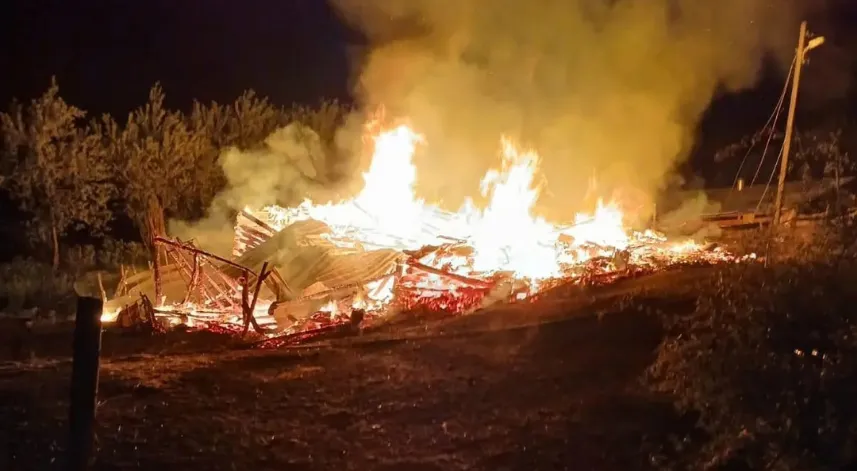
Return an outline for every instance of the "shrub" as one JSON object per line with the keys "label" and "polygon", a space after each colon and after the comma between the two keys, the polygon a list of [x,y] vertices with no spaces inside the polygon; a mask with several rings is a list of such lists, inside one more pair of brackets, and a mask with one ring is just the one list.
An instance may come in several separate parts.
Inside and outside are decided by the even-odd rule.
{"label": "shrub", "polygon": [[66,250],[64,265],[65,270],[78,276],[88,271],[99,270],[111,272],[118,272],[121,265],[139,267],[147,267],[149,252],[143,244],[113,239],[105,239],[100,246],[86,245],[71,246]]}
{"label": "shrub", "polygon": [[691,469],[726,469],[737,464],[749,469],[840,469],[857,464],[857,338],[857,284],[857,263],[852,259],[828,258],[819,260],[789,261],[765,267],[760,265],[727,267],[717,272],[700,296],[695,310],[686,316],[664,320],[668,333],[648,374],[648,385],[655,391],[669,395],[681,411],[698,415],[699,424],[709,438],[690,458]]}
{"label": "shrub", "polygon": [[31,258],[18,258],[9,263],[0,265],[0,304],[5,312],[14,314],[24,310],[35,308],[39,311],[71,311],[73,307],[76,287],[85,290],[88,295],[101,295],[97,272],[102,272],[101,286],[104,286],[108,294],[112,294],[119,279],[120,266],[140,268],[147,266],[148,252],[142,244],[108,239],[101,246],[85,245],[71,246],[65,252],[64,262],[59,270],[53,269],[51,265]]}
{"label": "shrub", "polygon": [[107,239],[97,251],[96,256],[96,261],[98,266],[103,269],[113,271],[118,270],[121,265],[137,267],[143,267],[147,266],[150,254],[146,246],[140,243],[111,239]]}
{"label": "shrub", "polygon": [[9,263],[0,265],[0,297],[6,300],[4,309],[8,312],[12,312],[33,307],[49,309],[54,309],[72,300],[74,295],[74,277],[68,273],[54,270],[49,264],[36,261],[32,259],[18,258]]}

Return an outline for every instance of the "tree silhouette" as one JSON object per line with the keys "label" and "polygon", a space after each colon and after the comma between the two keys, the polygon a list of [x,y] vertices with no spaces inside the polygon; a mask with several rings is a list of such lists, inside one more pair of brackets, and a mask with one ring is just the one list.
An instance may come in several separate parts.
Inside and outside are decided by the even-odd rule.
{"label": "tree silhouette", "polygon": [[226,119],[225,134],[220,143],[220,149],[233,146],[245,150],[262,144],[266,138],[281,125],[287,124],[289,114],[283,109],[274,107],[267,99],[258,97],[254,90],[248,90],[238,97],[229,109]]}
{"label": "tree silhouette", "polygon": [[[288,141],[299,143],[305,136],[307,148],[317,146],[311,164],[316,167],[311,179],[314,183],[325,184],[335,180],[345,171],[334,141],[348,110],[335,101],[325,101],[319,108],[275,106],[249,89],[230,104],[195,102],[188,114],[166,108],[164,90],[156,83],[150,90],[147,103],[131,112],[123,124],[107,114],[85,122],[86,112],[62,101],[56,81],[43,95],[25,106],[15,103],[0,118],[3,140],[0,182],[31,217],[29,226],[40,241],[51,246],[53,266],[60,264],[60,239],[69,229],[86,227],[93,233],[105,228],[117,209],[133,220],[145,244],[155,236],[165,234],[165,218],[190,219],[201,217],[227,182],[221,163],[221,153],[230,148],[250,150],[266,146],[271,135],[289,125]],[[300,158],[290,155],[271,153],[268,158]],[[272,161],[273,167],[284,164]]]}
{"label": "tree silhouette", "polygon": [[150,91],[148,103],[130,114],[123,132],[115,136],[113,162],[120,178],[125,211],[135,222],[145,242],[150,242],[153,237],[164,233],[165,210],[178,216],[187,213],[194,198],[190,196],[209,183],[202,177],[209,170],[204,166],[213,164],[200,159],[211,147],[204,135],[191,128],[181,113],[169,110],[164,106],[164,92],[157,83]]}
{"label": "tree silhouette", "polygon": [[59,239],[68,229],[87,227],[94,232],[102,229],[112,217],[107,204],[116,191],[98,134],[90,132],[89,128],[78,125],[85,116],[84,111],[68,104],[60,97],[57,82],[53,78],[50,87],[43,95],[24,106],[14,102],[9,112],[0,114],[3,139],[3,183],[24,211],[31,216],[29,227],[39,240],[51,246],[53,268],[59,267]]}

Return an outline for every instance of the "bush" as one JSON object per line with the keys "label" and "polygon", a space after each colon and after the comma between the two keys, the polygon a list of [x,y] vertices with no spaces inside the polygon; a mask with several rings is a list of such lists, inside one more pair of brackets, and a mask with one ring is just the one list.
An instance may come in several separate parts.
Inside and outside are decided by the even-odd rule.
{"label": "bush", "polygon": [[106,239],[96,253],[96,261],[99,268],[112,271],[118,270],[121,265],[137,267],[144,267],[148,264],[150,253],[144,244],[112,239]]}
{"label": "bush", "polygon": [[70,246],[65,252],[64,262],[59,270],[52,269],[51,265],[31,258],[18,258],[9,263],[0,265],[0,305],[6,313],[14,314],[34,308],[43,312],[51,310],[69,312],[74,308],[75,286],[84,289],[91,295],[100,295],[99,283],[95,272],[102,272],[102,284],[111,295],[119,278],[120,265],[138,268],[147,267],[148,252],[143,244],[113,240],[106,240],[98,247],[91,245]]}
{"label": "bush", "polygon": [[5,311],[13,313],[22,309],[37,308],[54,309],[73,300],[74,292],[74,278],[71,274],[60,271],[54,271],[50,265],[27,258],[18,258],[9,263],[0,265],[0,298],[5,300]]}
{"label": "bush", "polygon": [[706,285],[694,311],[684,317],[666,319],[667,336],[647,377],[651,389],[671,396],[679,410],[696,416],[708,439],[688,457],[690,469],[756,469],[844,469],[857,464],[857,313],[857,263],[853,259],[789,261],[767,267],[761,265],[725,267]]}
{"label": "bush", "polygon": [[111,272],[118,272],[121,265],[137,267],[147,267],[149,252],[143,244],[111,239],[106,239],[100,246],[86,245],[70,246],[65,253],[65,261],[64,266],[66,270],[78,276],[89,271],[100,270]]}

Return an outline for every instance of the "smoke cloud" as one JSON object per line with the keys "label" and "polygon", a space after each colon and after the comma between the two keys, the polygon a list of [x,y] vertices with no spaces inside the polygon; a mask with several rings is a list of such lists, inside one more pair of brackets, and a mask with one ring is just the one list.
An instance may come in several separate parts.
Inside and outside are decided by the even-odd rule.
{"label": "smoke cloud", "polygon": [[220,163],[227,181],[225,190],[216,195],[204,219],[192,222],[176,220],[169,222],[169,234],[183,240],[193,240],[204,249],[220,255],[229,255],[232,249],[236,212],[246,207],[257,209],[268,205],[293,206],[308,198],[317,203],[336,201],[353,196],[360,190],[359,169],[368,157],[361,152],[360,145],[363,118],[355,114],[346,118],[345,123],[336,133],[335,142],[325,144],[317,133],[305,125],[295,122],[273,132],[259,150],[226,149],[221,155]]}
{"label": "smoke cloud", "polygon": [[[699,119],[717,93],[739,90],[756,83],[765,56],[774,57],[787,68],[792,56],[800,11],[795,0],[730,0],[331,0],[343,19],[364,33],[371,46],[357,60],[356,90],[367,110],[383,104],[390,114],[408,117],[415,128],[426,136],[427,145],[417,157],[419,195],[454,208],[478,190],[478,181],[485,171],[498,163],[499,138],[503,133],[537,149],[543,158],[542,169],[547,181],[539,212],[549,217],[565,217],[593,202],[586,195],[610,198],[616,189],[635,191],[630,197],[645,209],[665,178],[690,150]],[[599,191],[590,191],[593,176]]]}

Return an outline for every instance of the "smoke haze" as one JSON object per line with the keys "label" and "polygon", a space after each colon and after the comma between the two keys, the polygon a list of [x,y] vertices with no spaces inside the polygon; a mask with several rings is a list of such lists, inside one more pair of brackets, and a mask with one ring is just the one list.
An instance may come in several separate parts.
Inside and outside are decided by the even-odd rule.
{"label": "smoke haze", "polygon": [[391,114],[405,116],[426,137],[427,147],[417,156],[418,194],[430,201],[442,200],[453,210],[466,197],[477,193],[480,176],[498,162],[499,139],[502,133],[536,148],[543,157],[542,167],[547,183],[539,213],[564,218],[593,201],[584,201],[594,176],[599,188],[592,196],[611,197],[614,189],[634,190],[632,197],[644,207],[671,171],[689,152],[699,119],[717,92],[738,90],[755,84],[766,54],[788,67],[796,40],[800,10],[792,0],[544,0],[331,0],[343,18],[366,35],[371,47],[357,59],[356,90],[366,110],[383,104]]}
{"label": "smoke haze", "polygon": [[220,161],[227,183],[225,190],[218,194],[202,220],[192,222],[175,220],[169,222],[169,233],[183,240],[193,239],[203,248],[220,255],[230,255],[232,247],[236,212],[246,207],[257,209],[268,205],[293,206],[308,198],[317,203],[336,201],[352,196],[360,190],[359,169],[366,157],[359,148],[363,118],[355,114],[348,117],[331,144],[326,147],[317,133],[303,124],[292,123],[272,133],[259,150],[226,149],[221,155]]}
{"label": "smoke haze", "polygon": [[503,134],[540,152],[543,190],[536,212],[553,220],[569,220],[576,211],[593,209],[596,198],[619,199],[627,216],[647,219],[654,195],[691,149],[700,117],[718,93],[737,91],[755,84],[766,56],[789,68],[802,9],[799,0],[433,0],[330,0],[343,19],[366,36],[370,46],[354,56],[354,87],[362,112],[349,117],[337,136],[334,152],[323,148],[315,132],[295,123],[272,134],[262,151],[227,150],[221,160],[229,188],[216,198],[207,218],[194,224],[172,221],[169,232],[181,238],[194,238],[204,247],[224,255],[231,249],[234,212],[246,206],[287,205],[309,198],[318,203],[351,197],[361,189],[360,169],[367,166],[359,142],[366,116],[383,107],[388,117],[405,119],[427,139],[416,155],[417,196],[455,211],[467,197],[479,196],[479,181],[487,170],[499,164],[500,139]]}

